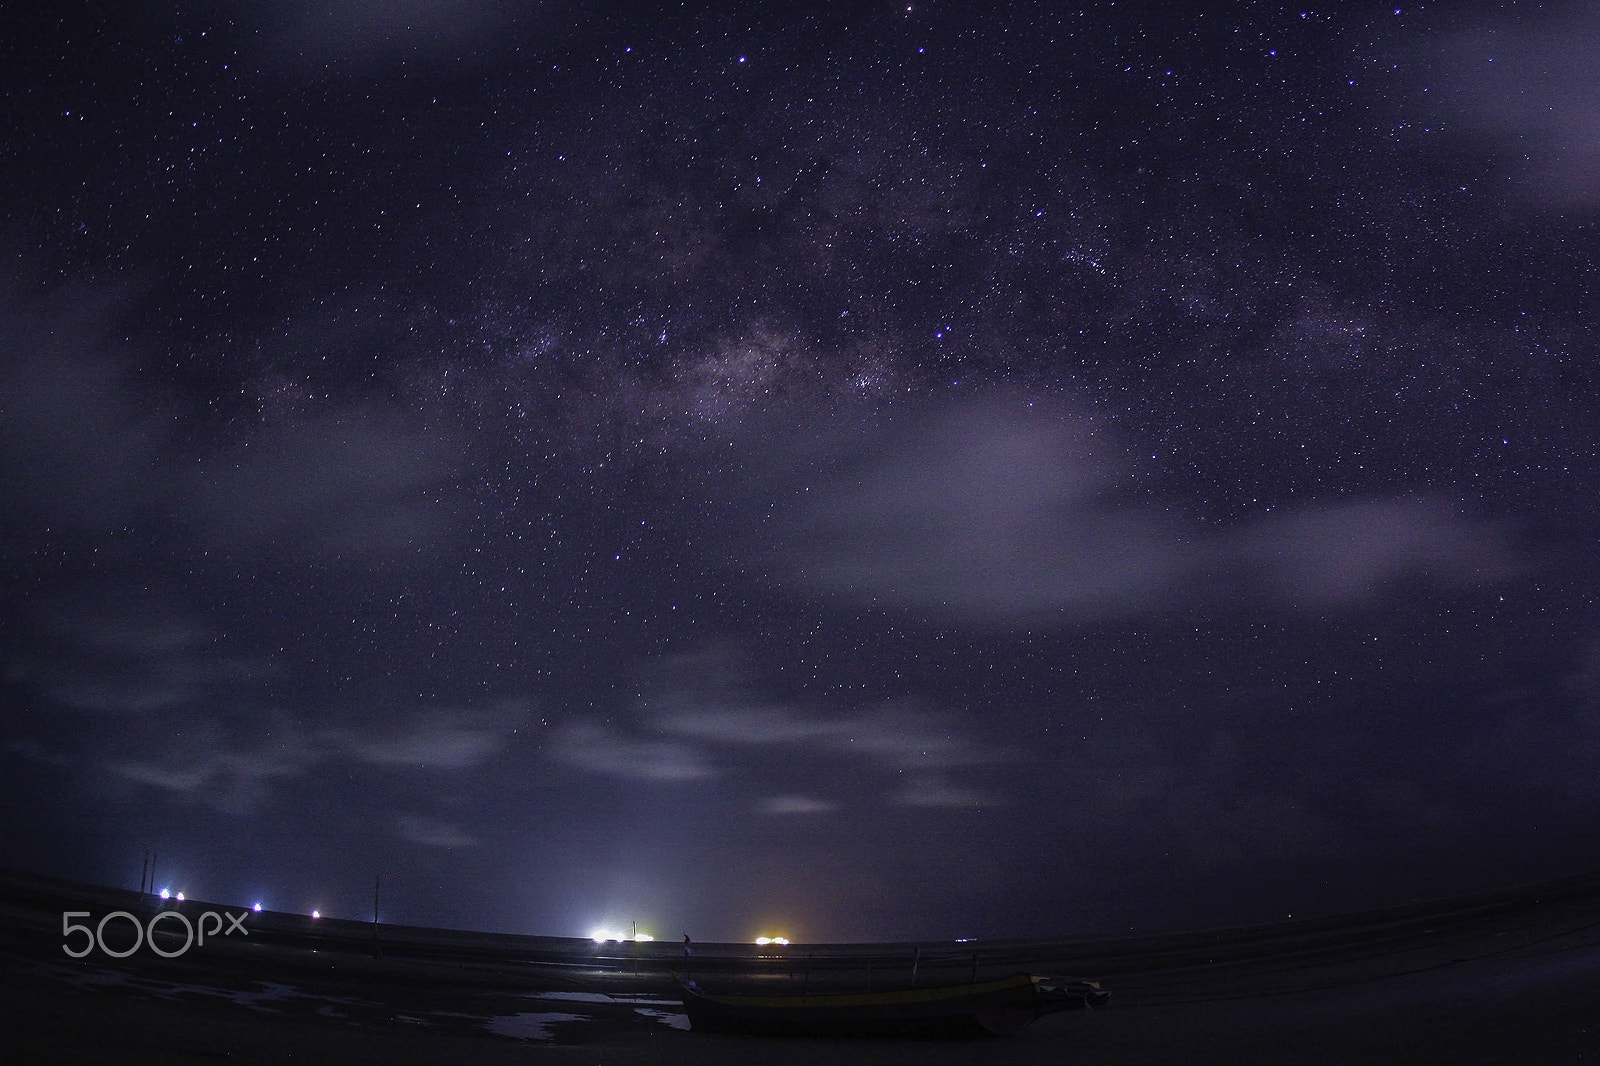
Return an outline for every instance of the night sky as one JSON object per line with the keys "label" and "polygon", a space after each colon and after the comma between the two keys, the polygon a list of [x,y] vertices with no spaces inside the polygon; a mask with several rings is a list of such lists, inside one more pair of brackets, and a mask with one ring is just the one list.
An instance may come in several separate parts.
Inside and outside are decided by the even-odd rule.
{"label": "night sky", "polygon": [[220,901],[367,918],[380,875],[385,921],[567,936],[604,924],[676,939],[884,939],[1103,934],[1273,920],[1510,885],[1600,865],[1600,338],[1600,11],[1581,3],[1117,3],[591,4],[497,0],[235,0],[231,2],[12,5],[0,30],[0,864],[135,888],[146,851],[158,852],[157,885]]}

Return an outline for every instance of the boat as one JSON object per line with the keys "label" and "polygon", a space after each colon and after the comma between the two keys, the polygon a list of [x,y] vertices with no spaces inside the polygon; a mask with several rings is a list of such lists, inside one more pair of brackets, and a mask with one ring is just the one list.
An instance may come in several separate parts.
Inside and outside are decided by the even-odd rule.
{"label": "boat", "polygon": [[845,1036],[959,1036],[1012,1035],[1042,1016],[1061,1011],[1088,1009],[1103,1005],[1110,997],[1097,982],[1020,973],[1000,979],[955,985],[919,987],[877,992],[814,994],[724,994],[708,992],[692,980],[677,974],[684,1008],[693,1030],[778,1035]]}

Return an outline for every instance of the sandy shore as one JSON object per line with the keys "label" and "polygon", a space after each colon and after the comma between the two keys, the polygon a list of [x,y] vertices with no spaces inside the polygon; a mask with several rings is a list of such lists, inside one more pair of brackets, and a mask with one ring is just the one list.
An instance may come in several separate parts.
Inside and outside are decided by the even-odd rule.
{"label": "sandy shore", "polygon": [[1562,1063],[1600,1060],[1600,878],[1577,879],[1518,891],[1320,921],[1129,940],[800,947],[783,958],[758,958],[741,945],[696,946],[702,980],[732,986],[800,980],[903,982],[914,958],[924,982],[968,969],[1067,972],[1101,979],[1114,996],[1106,1010],[1046,1017],[1020,1038],[968,1041],[770,1039],[689,1032],[668,972],[684,960],[671,947],[596,946],[580,941],[384,929],[376,946],[370,926],[301,926],[297,915],[260,923],[253,937],[220,938],[170,959],[144,948],[118,960],[94,951],[80,960],[63,953],[62,910],[88,910],[96,920],[132,895],[13,876],[0,882],[0,976],[8,1061],[54,1063],[435,1063],[729,1063],[889,1062],[1058,1064],[1285,1063]]}

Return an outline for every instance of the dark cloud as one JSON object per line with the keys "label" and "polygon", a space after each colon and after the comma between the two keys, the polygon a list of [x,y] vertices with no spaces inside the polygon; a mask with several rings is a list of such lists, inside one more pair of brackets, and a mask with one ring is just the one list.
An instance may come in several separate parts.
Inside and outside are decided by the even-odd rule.
{"label": "dark cloud", "polygon": [[0,328],[0,396],[0,498],[13,513],[11,536],[24,532],[17,520],[27,515],[35,523],[63,523],[94,531],[108,530],[139,516],[163,494],[161,460],[169,448],[171,420],[160,393],[141,385],[132,362],[108,347],[103,336],[116,296],[96,290],[77,289],[57,295],[45,311],[26,316],[11,309]]}
{"label": "dark cloud", "polygon": [[[335,0],[331,3],[286,0],[272,6],[272,19],[262,19],[258,10],[246,13],[264,25],[269,48],[267,59],[290,69],[320,71],[330,66],[343,70],[391,67],[409,58],[460,57],[511,23],[514,6],[499,0]],[[529,5],[545,16],[559,4],[541,3]]]}
{"label": "dark cloud", "polygon": [[12,679],[31,686],[48,700],[76,711],[111,714],[139,714],[188,705],[236,685],[260,682],[277,672],[268,659],[230,653],[220,648],[206,616],[162,594],[110,583],[92,592],[72,592],[48,607],[32,647],[17,650],[7,669]]}
{"label": "dark cloud", "polygon": [[307,553],[365,562],[391,563],[430,549],[448,532],[449,522],[436,494],[453,472],[449,448],[439,435],[421,431],[392,412],[357,409],[328,417],[264,429],[223,454],[209,456],[191,468],[184,480],[188,506],[208,544],[223,549],[267,547],[285,553]]}

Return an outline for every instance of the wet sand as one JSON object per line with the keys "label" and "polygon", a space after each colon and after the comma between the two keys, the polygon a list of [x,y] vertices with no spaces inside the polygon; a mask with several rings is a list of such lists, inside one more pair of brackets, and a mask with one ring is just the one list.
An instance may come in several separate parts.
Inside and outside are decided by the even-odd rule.
{"label": "wet sand", "polygon": [[[1156,937],[911,945],[803,945],[761,955],[747,945],[698,945],[691,963],[703,984],[724,987],[883,987],[898,982],[944,983],[1025,970],[1099,978],[1114,996],[1106,1009],[1047,1017],[1019,1038],[962,1041],[846,1040],[745,1037],[687,1032],[669,973],[685,961],[674,945],[604,945],[554,938],[506,937],[251,914],[251,935],[218,936],[171,959],[141,948],[120,961],[96,952],[77,960],[63,953],[62,910],[89,910],[91,923],[114,910],[158,907],[129,894],[9,874],[0,878],[0,983],[7,1061],[58,1063],[437,1063],[889,1063],[1063,1063],[1559,1063],[1600,1061],[1600,876],[1330,919]],[[221,907],[190,902],[190,914]],[[169,953],[182,941],[164,936]]]}

